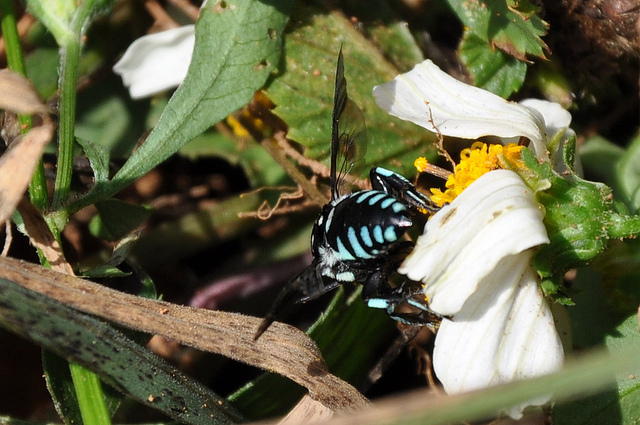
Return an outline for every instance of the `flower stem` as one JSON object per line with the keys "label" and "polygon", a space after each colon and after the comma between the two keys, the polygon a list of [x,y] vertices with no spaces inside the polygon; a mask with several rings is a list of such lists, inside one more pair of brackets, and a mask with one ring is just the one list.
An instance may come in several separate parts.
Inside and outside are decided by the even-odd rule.
{"label": "flower stem", "polygon": [[611,212],[609,221],[606,228],[609,238],[613,239],[634,238],[640,235],[640,216],[637,215],[633,216],[620,215]]}
{"label": "flower stem", "polygon": [[60,208],[67,200],[70,194],[73,160],[75,119],[76,115],[76,86],[78,75],[78,69],[81,46],[81,34],[77,33],[77,37],[72,38],[65,46],[61,46],[61,62],[59,113],[60,117],[59,126],[59,142],[57,164],[57,172],[54,187],[54,194],[53,205],[54,209]]}
{"label": "flower stem", "polygon": [[[54,184],[53,210],[59,210],[55,217],[63,217],[63,221],[57,221],[50,217],[47,222],[55,237],[60,241],[60,235],[66,223],[69,214],[62,208],[70,196],[73,165],[73,156],[75,139],[74,135],[76,112],[76,91],[84,25],[86,20],[85,12],[91,8],[91,4],[84,3],[86,10],[77,9],[69,32],[70,36],[57,38],[60,45],[61,61],[59,85],[59,118],[57,172]],[[105,402],[103,390],[98,376],[76,364],[70,363],[69,365],[81,415],[85,424],[89,425],[111,425],[111,419]]]}
{"label": "flower stem", "polygon": [[[14,8],[11,0],[0,0],[0,16],[1,20],[0,24],[2,33],[6,46],[7,63],[9,68],[14,71],[26,76],[26,70],[23,53],[17,28],[17,21]],[[29,188],[30,197],[33,204],[42,210],[48,207],[48,198],[46,182],[43,164],[40,160],[37,165],[31,182]],[[29,115],[19,115],[18,119],[20,126],[21,133],[23,134],[29,131],[32,127],[32,117]]]}
{"label": "flower stem", "polygon": [[22,52],[17,27],[17,21],[11,0],[0,0],[1,26],[2,30],[2,34],[6,44],[6,51],[8,64],[9,68],[23,75],[26,74]]}

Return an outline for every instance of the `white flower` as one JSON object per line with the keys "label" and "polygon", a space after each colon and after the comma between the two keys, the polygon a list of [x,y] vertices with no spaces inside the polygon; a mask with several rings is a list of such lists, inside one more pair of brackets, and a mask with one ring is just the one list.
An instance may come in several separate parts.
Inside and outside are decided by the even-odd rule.
{"label": "white flower", "polygon": [[[531,191],[516,173],[506,170],[496,170],[483,175],[429,220],[413,251],[398,271],[414,280],[423,282],[430,309],[452,319],[444,319],[436,336],[434,355],[434,368],[447,393],[454,394],[516,380],[547,374],[560,368],[563,361],[563,349],[548,306],[538,286],[537,276],[530,264],[532,248],[549,242],[542,220],[542,214]],[[520,417],[523,405],[510,411],[512,417]],[[526,404],[544,404],[550,397],[545,397]]]}
{"label": "white flower", "polygon": [[113,67],[114,72],[122,77],[124,85],[128,87],[132,98],[137,99],[146,97],[179,86],[186,76],[191,59],[195,42],[195,25],[187,25],[181,27],[141,37],[133,42],[122,57]]}
{"label": "white flower", "polygon": [[425,280],[424,292],[429,298],[430,309],[442,315],[451,317],[460,311],[468,297],[476,291],[482,279],[493,271],[504,259],[524,252],[530,248],[549,242],[542,220],[542,214],[530,190],[516,173],[506,170],[496,170],[480,177],[450,204],[445,206],[429,220],[412,253],[407,257],[399,271],[415,281]]}
{"label": "white flower", "polygon": [[[422,282],[431,310],[445,316],[436,337],[433,361],[436,374],[448,393],[459,393],[550,373],[560,368],[564,360],[564,352],[549,307],[540,290],[538,276],[530,262],[536,247],[549,241],[543,222],[543,216],[532,191],[514,171],[495,170],[482,175],[451,202],[430,218],[412,253],[398,270],[413,280]],[[517,142],[522,136],[530,140],[530,147],[541,160],[548,160],[547,144],[550,136],[569,125],[571,118],[568,112],[547,101],[509,102],[493,94],[458,81],[427,60],[408,73],[398,76],[391,82],[374,88],[374,95],[379,106],[390,114],[415,123],[431,131],[447,136],[474,139],[492,135],[504,143]],[[520,418],[526,405],[542,405],[550,399],[550,395],[508,409],[511,417]]]}

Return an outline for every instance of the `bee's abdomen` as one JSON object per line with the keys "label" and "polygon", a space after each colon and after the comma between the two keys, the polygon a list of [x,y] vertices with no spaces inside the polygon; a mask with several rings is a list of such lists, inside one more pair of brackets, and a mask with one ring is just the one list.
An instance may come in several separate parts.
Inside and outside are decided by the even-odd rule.
{"label": "bee's abdomen", "polygon": [[334,250],[338,258],[343,261],[367,259],[374,258],[386,252],[388,247],[398,241],[412,224],[407,208],[394,197],[382,191],[370,190],[354,193],[338,201],[335,205],[331,205],[323,225],[328,245]]}

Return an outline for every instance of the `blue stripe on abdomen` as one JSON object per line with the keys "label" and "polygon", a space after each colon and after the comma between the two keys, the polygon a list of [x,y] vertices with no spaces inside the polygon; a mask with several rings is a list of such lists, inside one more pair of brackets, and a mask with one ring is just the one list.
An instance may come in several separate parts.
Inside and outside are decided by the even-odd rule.
{"label": "blue stripe on abdomen", "polygon": [[368,202],[370,206],[373,206],[382,199],[389,196],[386,193],[382,192],[383,193],[378,193],[374,196],[369,199]]}
{"label": "blue stripe on abdomen", "polygon": [[373,229],[373,235],[376,242],[380,244],[384,244],[385,243],[385,239],[383,233],[382,228],[380,225],[376,225]]}
{"label": "blue stripe on abdomen", "polygon": [[337,237],[336,238],[336,242],[338,249],[338,253],[337,251],[340,260],[344,261],[355,260],[355,258],[352,254],[346,247],[342,241],[339,236]]}
{"label": "blue stripe on abdomen", "polygon": [[364,244],[368,247],[372,247],[373,245],[373,240],[372,240],[369,228],[366,226],[362,226],[360,232],[360,237]]}
{"label": "blue stripe on abdomen", "polygon": [[373,257],[361,246],[356,233],[356,231],[353,227],[349,227],[347,232],[349,244],[351,245],[352,251],[355,256],[361,259],[369,259]]}
{"label": "blue stripe on abdomen", "polygon": [[398,238],[397,234],[396,233],[396,228],[393,226],[388,226],[384,231],[384,237],[387,242],[392,243],[390,242],[395,242]]}
{"label": "blue stripe on abdomen", "polygon": [[370,197],[377,192],[374,191],[368,190],[361,193],[357,193],[350,196],[356,196],[356,201],[357,203],[361,203],[365,201],[366,199]]}
{"label": "blue stripe on abdomen", "polygon": [[395,201],[394,205],[393,203],[392,209],[394,212],[395,213],[399,213],[403,211],[406,211],[407,209],[405,205],[397,201]]}
{"label": "blue stripe on abdomen", "polygon": [[382,209],[386,209],[387,208],[395,202],[396,204],[397,202],[397,200],[395,198],[391,197],[386,197],[388,198],[381,202],[380,206]]}

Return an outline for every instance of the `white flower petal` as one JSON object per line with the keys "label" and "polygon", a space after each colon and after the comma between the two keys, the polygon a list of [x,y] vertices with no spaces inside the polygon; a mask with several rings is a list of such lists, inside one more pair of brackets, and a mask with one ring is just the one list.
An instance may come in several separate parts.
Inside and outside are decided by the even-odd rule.
{"label": "white flower petal", "polygon": [[125,85],[129,88],[131,97],[135,99],[146,97],[177,86],[184,80],[188,70],[195,42],[195,25],[187,25],[181,27],[141,37],[132,43],[123,56],[113,67],[114,72],[121,76]]}
{"label": "white flower petal", "polygon": [[428,221],[423,235],[419,237],[415,248],[400,267],[399,272],[414,280],[424,282],[424,293],[429,297],[429,307],[438,314],[449,316],[458,313],[467,299],[476,289],[483,278],[492,272],[503,258],[549,242],[542,220],[543,216],[531,191],[516,173],[506,170],[496,170],[483,175],[465,190],[449,205],[445,206]]}
{"label": "white flower petal", "polygon": [[[565,131],[561,141],[558,145],[550,148],[553,153],[550,159],[553,168],[558,174],[562,175],[568,168],[564,162],[563,153],[564,145],[569,137],[575,136],[575,132],[569,127],[572,120],[571,114],[558,103],[537,99],[524,99],[519,103],[534,110],[542,115],[546,126],[545,131],[548,137],[551,137],[561,130]],[[574,164],[569,164],[571,169],[579,175],[582,175],[582,167],[579,155],[574,155]]]}
{"label": "white flower petal", "polygon": [[[434,353],[434,371],[448,393],[454,394],[554,372],[562,366],[564,353],[550,310],[539,289],[536,274],[529,264],[532,252],[527,251],[504,259],[499,266],[481,282],[477,291],[469,297],[462,310],[452,320],[444,319],[436,337]],[[544,396],[513,407],[508,413],[515,418],[522,417],[522,410],[529,405],[541,405],[549,400],[551,396]]]}
{"label": "white flower petal", "polygon": [[552,135],[562,128],[567,128],[571,125],[572,118],[571,114],[558,103],[539,99],[529,98],[519,102],[520,104],[538,112],[543,118],[545,125],[545,129],[548,136]]}
{"label": "white flower petal", "polygon": [[439,132],[444,135],[472,139],[476,139],[483,136],[496,136],[502,138],[516,138],[523,136],[531,140],[534,152],[539,156],[544,155],[544,125],[538,113],[533,112],[528,108],[513,102],[507,101],[496,95],[485,90],[462,83],[441,70],[431,60],[426,60],[407,73],[399,75],[392,81],[383,85],[374,87],[373,92],[378,106],[390,114],[421,126],[432,132]]}

